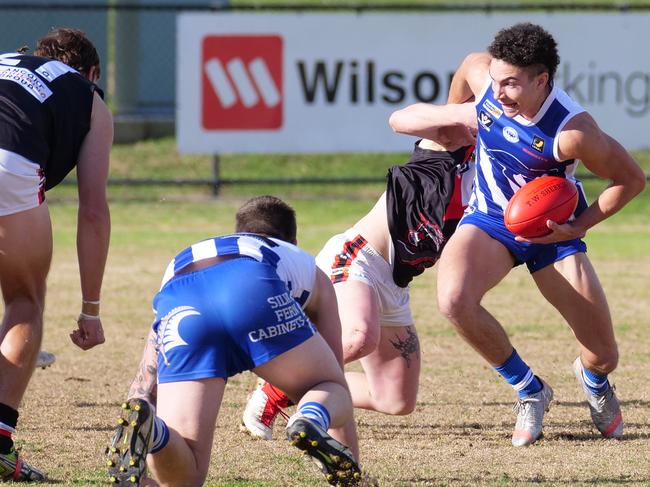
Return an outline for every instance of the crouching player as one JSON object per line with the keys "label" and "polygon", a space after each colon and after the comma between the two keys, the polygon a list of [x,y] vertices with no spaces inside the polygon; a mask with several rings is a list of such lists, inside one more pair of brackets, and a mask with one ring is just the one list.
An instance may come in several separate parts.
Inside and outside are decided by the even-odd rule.
{"label": "crouching player", "polygon": [[344,486],[360,484],[361,471],[351,450],[327,434],[329,427],[339,427],[352,419],[352,402],[339,359],[300,307],[307,302],[321,323],[326,322],[330,330],[340,330],[335,294],[328,277],[316,268],[314,258],[294,245],[296,229],[294,210],[277,198],[259,197],[248,202],[238,211],[238,228],[241,219],[256,220],[245,226],[256,229],[256,233],[240,233],[203,240],[183,250],[169,264],[153,304],[156,316],[153,326],[157,347],[157,407],[143,399],[132,397],[123,406],[123,413],[108,451],[109,473],[114,484],[134,486],[145,477],[147,466],[160,485],[202,486],[207,474],[215,425],[227,378],[249,369],[260,377],[281,387],[298,406],[297,411],[288,421],[286,433],[292,445],[306,452],[321,464],[327,480]]}
{"label": "crouching player", "polygon": [[[419,341],[410,306],[409,282],[436,263],[447,240],[454,231],[461,216],[470,191],[473,173],[470,159],[476,124],[468,126],[458,119],[455,106],[427,106],[426,119],[420,120],[419,113],[409,109],[397,111],[390,118],[390,126],[398,133],[417,133],[420,125],[431,129],[425,134],[430,138],[417,141],[407,164],[391,167],[388,173],[386,189],[372,209],[348,230],[330,239],[316,258],[317,264],[328,275],[334,284],[342,327],[342,344],[344,363],[359,361],[363,372],[348,371],[346,377],[355,407],[392,415],[408,415],[415,409],[418,391],[421,361]],[[275,418],[291,403],[276,384],[264,383],[251,393],[242,417],[242,429],[254,437],[271,440]],[[351,424],[342,431],[333,433],[344,442],[355,433]],[[468,104],[465,110],[472,110],[472,105]]]}

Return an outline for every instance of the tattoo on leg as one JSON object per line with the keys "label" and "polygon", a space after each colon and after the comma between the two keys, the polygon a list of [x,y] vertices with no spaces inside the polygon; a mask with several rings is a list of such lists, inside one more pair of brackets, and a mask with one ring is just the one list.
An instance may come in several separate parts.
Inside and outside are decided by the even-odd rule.
{"label": "tattoo on leg", "polygon": [[389,340],[394,347],[401,353],[401,355],[405,360],[407,364],[407,368],[409,368],[412,360],[409,354],[419,354],[419,342],[417,334],[412,326],[405,328],[408,335],[403,341],[396,333],[396,341]]}

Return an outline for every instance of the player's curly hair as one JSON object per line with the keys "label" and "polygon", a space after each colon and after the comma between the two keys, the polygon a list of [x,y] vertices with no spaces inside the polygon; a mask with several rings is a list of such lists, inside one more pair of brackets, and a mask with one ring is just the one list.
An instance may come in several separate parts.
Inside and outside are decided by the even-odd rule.
{"label": "player's curly hair", "polygon": [[279,198],[272,196],[266,195],[252,198],[242,205],[236,213],[236,232],[255,233],[272,237],[295,244],[296,242],[297,226],[295,212],[293,208]]}
{"label": "player's curly hair", "polygon": [[488,48],[488,52],[492,57],[521,68],[532,68],[537,74],[548,71],[550,81],[553,79],[560,59],[557,49],[557,44],[552,35],[538,25],[530,23],[520,23],[499,31]]}
{"label": "player's curly hair", "polygon": [[34,55],[58,60],[72,67],[82,73],[87,74],[93,66],[96,68],[96,73],[99,78],[100,71],[100,61],[99,56],[95,47],[83,31],[77,29],[60,27],[52,29],[49,33],[37,41],[36,47],[34,51]]}

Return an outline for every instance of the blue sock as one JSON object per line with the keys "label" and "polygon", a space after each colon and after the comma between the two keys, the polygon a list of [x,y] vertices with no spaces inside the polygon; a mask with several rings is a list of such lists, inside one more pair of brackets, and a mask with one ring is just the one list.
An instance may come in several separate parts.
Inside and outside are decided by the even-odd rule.
{"label": "blue sock", "polygon": [[299,411],[298,409],[299,414],[312,420],[320,426],[326,431],[329,429],[331,419],[329,413],[326,408],[322,405],[316,402],[308,402],[299,407]]}
{"label": "blue sock", "polygon": [[159,451],[164,448],[167,444],[169,440],[170,435],[168,427],[164,421],[160,418],[156,416],[154,419],[154,425],[151,439],[150,440],[150,449],[149,453],[153,454]]}
{"label": "blue sock", "polygon": [[601,394],[605,392],[610,386],[607,375],[599,375],[583,367],[582,368],[582,373],[585,386],[592,392],[596,394]]}
{"label": "blue sock", "polygon": [[533,374],[532,370],[521,358],[514,348],[511,355],[504,363],[499,366],[495,367],[496,371],[514,388],[520,398],[531,395],[540,391],[543,387],[541,381]]}

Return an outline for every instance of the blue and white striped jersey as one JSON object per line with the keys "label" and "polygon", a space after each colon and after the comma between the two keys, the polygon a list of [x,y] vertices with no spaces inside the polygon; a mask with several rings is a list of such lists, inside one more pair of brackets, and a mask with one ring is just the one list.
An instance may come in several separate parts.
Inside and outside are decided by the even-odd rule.
{"label": "blue and white striped jersey", "polygon": [[290,243],[277,239],[255,234],[245,233],[234,234],[210,238],[194,244],[177,254],[167,267],[160,288],[161,289],[176,275],[192,263],[217,256],[228,256],[235,255],[246,256],[273,266],[281,280],[285,282],[292,297],[304,308],[313,290],[316,272],[316,266],[314,257]]}
{"label": "blue and white striped jersey", "polygon": [[494,98],[490,79],[488,79],[476,104],[478,120],[478,132],[476,148],[476,170],[473,191],[469,204],[469,211],[477,211],[495,216],[502,216],[509,201],[513,195],[520,187],[538,177],[546,175],[565,177],[577,185],[579,189],[580,199],[576,215],[586,207],[586,200],[580,183],[573,177],[578,162],[574,160],[559,161],[558,152],[558,135],[569,120],[585,110],[555,85],[533,120],[528,120],[520,115],[510,118],[503,114],[502,105]]}

